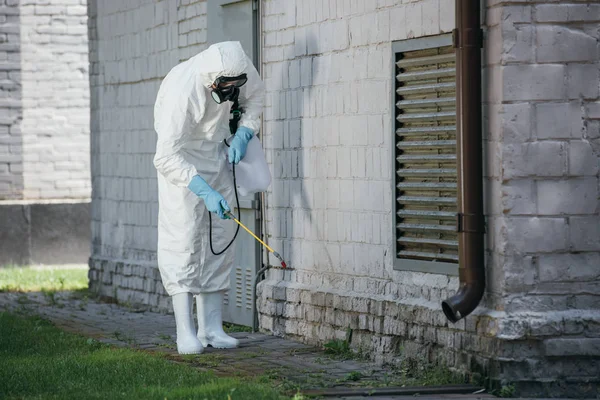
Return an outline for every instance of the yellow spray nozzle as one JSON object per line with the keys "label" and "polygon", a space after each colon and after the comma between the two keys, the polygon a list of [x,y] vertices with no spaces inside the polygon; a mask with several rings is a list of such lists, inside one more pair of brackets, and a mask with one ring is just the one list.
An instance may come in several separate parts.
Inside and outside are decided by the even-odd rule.
{"label": "yellow spray nozzle", "polygon": [[270,252],[273,253],[276,258],[280,261],[283,268],[287,268],[287,265],[280,255],[276,252],[259,238],[251,231],[241,222],[229,211],[225,211],[225,216],[226,216],[234,221],[239,225],[245,230],[260,243]]}

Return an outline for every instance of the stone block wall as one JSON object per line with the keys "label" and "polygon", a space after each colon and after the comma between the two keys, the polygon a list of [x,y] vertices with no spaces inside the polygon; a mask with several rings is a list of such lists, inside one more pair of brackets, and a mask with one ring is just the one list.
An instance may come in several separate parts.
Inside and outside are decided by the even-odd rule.
{"label": "stone block wall", "polygon": [[57,200],[51,201],[37,201],[31,203],[22,201],[0,204],[0,267],[11,266],[40,265],[66,265],[70,264],[85,265],[90,253],[89,214],[90,202]]}
{"label": "stone block wall", "polygon": [[599,119],[600,38],[597,27],[600,20],[600,5],[593,1],[525,4],[519,5],[498,1],[489,13],[489,44],[486,65],[488,80],[487,132],[488,184],[491,193],[499,192],[499,196],[488,202],[489,220],[494,236],[494,257],[504,266],[502,279],[498,279],[494,291],[504,294],[506,310],[510,312],[531,311],[535,312],[566,311],[573,309],[600,309],[600,297],[597,290],[600,260],[599,187],[598,175],[600,156],[598,149]]}
{"label": "stone block wall", "polygon": [[0,35],[5,38],[2,44],[2,77],[0,112],[2,116],[0,135],[0,199],[90,198],[89,139],[89,96],[87,23],[86,0],[54,0],[43,2],[28,0],[5,0],[0,7]]}
{"label": "stone block wall", "polygon": [[593,117],[598,101],[598,5],[593,2],[487,2],[484,14],[486,37],[484,53],[485,101],[484,151],[487,219],[487,292],[478,310],[464,321],[449,325],[440,309],[441,301],[457,290],[456,277],[393,270],[391,167],[392,138],[389,93],[391,89],[391,41],[450,32],[454,27],[454,1],[309,2],[272,0],[264,2],[264,68],[268,94],[264,138],[273,172],[273,186],[267,197],[266,232],[272,246],[283,250],[295,271],[273,271],[258,289],[262,329],[316,343],[344,337],[347,327],[355,329],[353,345],[373,353],[378,360],[392,362],[407,356],[438,358],[459,369],[482,369],[497,382],[516,381],[523,394],[549,395],[559,389],[569,395],[594,393],[598,385],[599,289],[598,159],[595,149],[598,126]]}
{"label": "stone block wall", "polygon": [[[566,389],[565,394],[591,394],[597,389],[600,372],[598,343],[600,336],[600,222],[598,166],[600,161],[598,149],[599,125],[597,110],[600,99],[599,83],[600,77],[600,5],[594,1],[564,2],[513,2],[495,1],[488,13],[488,43],[486,65],[488,82],[486,126],[487,130],[488,192],[499,194],[488,201],[488,223],[493,241],[490,257],[492,270],[498,273],[489,279],[492,290],[502,298],[503,324],[511,329],[502,337],[508,348],[521,341],[529,341],[539,348],[537,356],[516,355],[505,358],[515,369],[505,375],[516,380],[534,380],[539,382],[546,379],[573,383],[572,393]],[[580,391],[587,386],[591,391],[587,393]]]}

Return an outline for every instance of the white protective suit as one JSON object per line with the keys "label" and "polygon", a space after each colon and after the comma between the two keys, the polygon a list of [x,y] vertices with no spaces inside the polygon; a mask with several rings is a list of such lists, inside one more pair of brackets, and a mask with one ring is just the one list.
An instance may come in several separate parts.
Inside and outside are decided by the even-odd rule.
{"label": "white protective suit", "polygon": [[[196,294],[228,290],[234,253],[232,245],[225,253],[218,256],[213,255],[209,246],[209,212],[204,205],[204,201],[186,187],[193,177],[198,174],[215,190],[222,194],[233,210],[234,204],[234,192],[232,174],[228,168],[227,149],[223,141],[230,136],[229,124],[231,101],[218,104],[211,98],[210,87],[219,76],[234,77],[246,72],[248,80],[240,89],[239,104],[245,110],[238,126],[244,126],[258,133],[264,100],[264,85],[251,61],[244,52],[239,42],[225,42],[212,45],[206,50],[173,68],[164,79],[159,90],[154,109],[155,127],[158,137],[154,164],[158,172],[159,206],[158,235],[158,263],[164,287],[170,296],[185,292]],[[223,250],[230,241],[234,231],[232,221],[223,220],[213,213],[212,220],[212,236],[215,253]]]}

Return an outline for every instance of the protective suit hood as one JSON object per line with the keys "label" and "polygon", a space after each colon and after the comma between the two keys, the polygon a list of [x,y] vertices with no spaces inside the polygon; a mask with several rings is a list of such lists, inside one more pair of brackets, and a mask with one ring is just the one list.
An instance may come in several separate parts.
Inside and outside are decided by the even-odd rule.
{"label": "protective suit hood", "polygon": [[231,41],[213,44],[209,48],[190,59],[193,69],[198,72],[201,85],[205,87],[209,87],[214,83],[216,79],[222,76],[233,77],[238,76],[246,72],[248,65],[248,59],[239,41]]}

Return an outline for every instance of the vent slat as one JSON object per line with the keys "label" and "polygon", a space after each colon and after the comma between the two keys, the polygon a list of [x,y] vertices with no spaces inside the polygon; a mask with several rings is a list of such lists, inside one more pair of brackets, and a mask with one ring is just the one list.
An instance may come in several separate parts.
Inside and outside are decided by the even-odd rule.
{"label": "vent slat", "polygon": [[415,113],[402,114],[398,115],[396,119],[400,122],[409,123],[421,122],[428,121],[433,121],[456,120],[456,111],[446,111],[444,112]]}
{"label": "vent slat", "polygon": [[396,93],[399,95],[424,94],[424,93],[435,94],[439,92],[456,92],[456,85],[453,81],[452,83],[440,83],[420,85],[416,85],[402,86],[396,89]]}
{"label": "vent slat", "polygon": [[416,243],[426,245],[435,245],[445,247],[458,247],[458,241],[449,240],[435,239],[421,238],[403,237],[398,238],[398,243]]}
{"label": "vent slat", "polygon": [[422,169],[420,168],[408,169],[404,168],[406,169],[401,169],[397,170],[397,175],[402,177],[403,176],[445,176],[443,177],[452,176],[456,176],[457,174],[456,169],[445,169],[441,168],[435,169]]}
{"label": "vent slat", "polygon": [[456,197],[431,197],[409,196],[401,196],[396,200],[401,204],[439,204],[441,205],[456,204]]}
{"label": "vent slat", "polygon": [[428,80],[451,77],[455,77],[456,73],[456,68],[441,68],[443,69],[426,70],[397,74],[396,78],[398,82],[408,82],[415,81]]}
{"label": "vent slat", "polygon": [[396,228],[406,231],[429,232],[456,232],[456,226],[450,225],[439,225],[421,224],[399,223]]}
{"label": "vent slat", "polygon": [[455,134],[456,132],[456,126],[452,125],[446,125],[448,126],[425,127],[420,127],[400,128],[396,130],[397,135],[402,137],[411,136],[436,135],[434,134],[446,134],[450,133]]}
{"label": "vent slat", "polygon": [[430,190],[457,190],[457,183],[449,183],[443,182],[445,183],[431,182],[401,182],[397,184],[397,189],[407,189]]}
{"label": "vent slat", "polygon": [[406,218],[410,217],[419,218],[433,219],[437,219],[456,220],[457,213],[453,212],[443,211],[430,211],[410,210],[402,209],[397,211],[397,216]]}
{"label": "vent slat", "polygon": [[406,109],[409,108],[424,108],[434,106],[444,106],[455,105],[456,100],[455,96],[451,98],[445,97],[443,98],[424,99],[410,100],[403,100],[396,103],[397,107]]}
{"label": "vent slat", "polygon": [[402,258],[417,259],[426,259],[432,261],[447,261],[458,262],[458,255],[449,254],[441,253],[421,252],[413,251],[399,251],[398,256]]}
{"label": "vent slat", "polygon": [[399,141],[396,146],[400,149],[411,148],[433,148],[452,147],[456,147],[456,140],[438,140],[436,141]]}
{"label": "vent slat", "polygon": [[431,56],[422,57],[414,58],[403,58],[396,62],[396,66],[399,68],[402,68],[427,65],[449,63],[455,63],[455,53],[450,53],[448,54],[443,54]]}
{"label": "vent slat", "polygon": [[415,163],[427,162],[436,161],[456,161],[456,154],[438,154],[432,155],[428,154],[426,155],[402,155],[397,157],[397,161],[400,163],[414,162]]}

